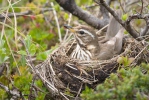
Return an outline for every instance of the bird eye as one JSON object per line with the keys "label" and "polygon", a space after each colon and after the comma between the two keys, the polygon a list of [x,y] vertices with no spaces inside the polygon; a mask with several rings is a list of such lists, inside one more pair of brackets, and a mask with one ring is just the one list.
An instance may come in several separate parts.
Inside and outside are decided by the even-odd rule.
{"label": "bird eye", "polygon": [[79,32],[82,36],[85,32],[83,31],[79,31]]}

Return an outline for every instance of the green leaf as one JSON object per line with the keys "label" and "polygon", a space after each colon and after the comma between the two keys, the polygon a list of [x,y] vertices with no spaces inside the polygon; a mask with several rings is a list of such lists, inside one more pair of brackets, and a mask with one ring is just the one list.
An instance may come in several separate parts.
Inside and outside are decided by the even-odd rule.
{"label": "green leaf", "polygon": [[9,58],[7,53],[6,52],[6,48],[4,47],[5,41],[1,39],[0,40],[0,64],[4,63],[8,58]]}
{"label": "green leaf", "polygon": [[0,78],[0,82],[7,86],[9,83],[9,81],[8,76],[2,75]]}
{"label": "green leaf", "polygon": [[21,50],[16,53],[23,55],[27,55],[26,51],[22,50]]}
{"label": "green leaf", "polygon": [[50,38],[53,38],[54,35],[53,34],[49,34],[48,32],[41,30],[43,29],[37,28],[33,28],[35,29],[32,29],[29,33],[34,40],[40,41],[45,39],[49,37],[50,35]]}
{"label": "green leaf", "polygon": [[25,44],[28,50],[29,48],[32,43],[32,41],[31,43],[32,39],[31,35],[27,35],[25,38]]}
{"label": "green leaf", "polygon": [[46,60],[49,54],[51,53],[49,49],[48,51],[42,52],[40,52],[39,55],[38,53],[36,58],[39,60]]}
{"label": "green leaf", "polygon": [[127,66],[129,62],[128,61],[128,57],[126,56],[127,57],[123,57],[123,62],[124,66]]}
{"label": "green leaf", "polygon": [[60,11],[60,6],[58,5],[54,5],[54,9],[57,11]]}
{"label": "green leaf", "polygon": [[31,56],[35,55],[36,51],[36,49],[37,49],[35,44],[32,43],[28,50],[30,51],[28,52],[32,55]]}
{"label": "green leaf", "polygon": [[5,41],[1,39],[0,40],[0,49],[2,49],[4,47]]}
{"label": "green leaf", "polygon": [[35,44],[32,43],[32,37],[30,35],[26,35],[28,36],[25,38],[25,44],[27,48],[27,49],[29,52],[31,56],[35,55],[37,49]]}
{"label": "green leaf", "polygon": [[128,34],[128,33],[125,29],[124,34]]}
{"label": "green leaf", "polygon": [[46,52],[44,52],[37,54],[37,58],[36,56],[37,60],[44,60],[48,57],[47,56]]}
{"label": "green leaf", "polygon": [[64,15],[64,19],[66,20],[70,17],[69,16],[66,12]]}
{"label": "green leaf", "polygon": [[128,14],[124,14],[123,16],[122,14],[122,20],[125,21],[128,19]]}

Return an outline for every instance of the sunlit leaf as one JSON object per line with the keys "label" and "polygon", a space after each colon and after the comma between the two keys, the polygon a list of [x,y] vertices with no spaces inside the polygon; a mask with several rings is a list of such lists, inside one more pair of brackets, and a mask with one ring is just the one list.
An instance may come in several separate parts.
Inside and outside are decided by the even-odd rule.
{"label": "sunlit leaf", "polygon": [[27,55],[26,51],[22,50],[21,50],[16,53],[23,55]]}
{"label": "sunlit leaf", "polygon": [[122,14],[122,20],[125,21],[128,19],[128,14],[124,14],[123,16]]}

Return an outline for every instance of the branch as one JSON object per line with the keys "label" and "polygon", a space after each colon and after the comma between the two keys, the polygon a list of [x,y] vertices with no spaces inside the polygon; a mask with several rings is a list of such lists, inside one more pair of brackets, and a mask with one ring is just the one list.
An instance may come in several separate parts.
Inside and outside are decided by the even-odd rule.
{"label": "branch", "polygon": [[81,20],[82,20],[88,24],[95,28],[100,29],[103,27],[107,24],[108,24],[109,20],[107,22],[107,18],[105,21],[105,19],[101,20],[94,16],[83,10],[79,7],[77,6],[74,0],[56,0],[57,3],[66,10],[71,13],[75,16],[79,18]]}
{"label": "branch", "polygon": [[4,89],[5,91],[11,95],[12,95],[12,98],[15,99],[16,99],[21,97],[23,100],[24,96],[23,98],[20,93],[21,92],[16,89],[11,90],[6,86],[1,83],[0,84],[0,88]]}
{"label": "branch", "polygon": [[101,12],[104,19],[108,19],[109,21],[110,15],[109,17],[109,12],[107,10],[104,6],[100,5],[100,12]]}
{"label": "branch", "polygon": [[125,22],[122,21],[121,18],[119,18],[115,11],[110,8],[106,3],[104,0],[99,0],[98,3],[98,4],[102,4],[111,14],[111,16],[112,14],[114,18],[127,30],[131,36],[133,36],[136,40],[139,36],[139,34],[133,29],[132,28],[129,22],[128,24],[127,21]]}
{"label": "branch", "polygon": [[[32,13],[32,11],[24,11],[26,12],[16,13],[15,12],[16,17],[23,16],[24,15],[28,15]],[[14,17],[14,14],[12,13],[6,15],[9,17],[12,18]],[[0,19],[4,19],[6,16],[1,14],[0,15]]]}
{"label": "branch", "polygon": [[[29,10],[27,11],[16,13],[15,12],[16,17],[20,17],[21,16],[33,14],[33,12]],[[8,13],[6,17],[6,14],[0,14],[0,19],[5,19],[5,17],[13,18],[14,16],[14,14],[13,13],[9,13],[9,15]],[[49,11],[53,11],[53,8],[42,8],[40,12],[38,13],[43,13]]]}
{"label": "branch", "polygon": [[148,21],[146,26],[145,27],[141,33],[140,31],[140,36],[145,36],[147,33],[149,29],[149,21]]}

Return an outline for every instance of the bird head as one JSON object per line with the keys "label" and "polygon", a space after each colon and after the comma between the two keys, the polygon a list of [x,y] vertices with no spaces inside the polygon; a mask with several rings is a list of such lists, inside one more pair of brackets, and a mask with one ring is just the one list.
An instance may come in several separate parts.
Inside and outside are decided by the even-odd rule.
{"label": "bird head", "polygon": [[78,44],[82,47],[89,49],[97,48],[99,46],[98,42],[98,38],[94,30],[95,29],[93,29],[90,27],[83,25],[78,26],[76,27],[72,27],[67,25],[63,26],[68,29],[73,33],[76,40]]}

